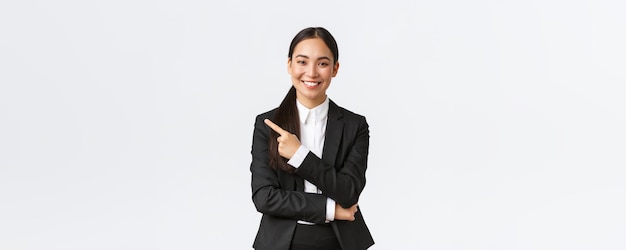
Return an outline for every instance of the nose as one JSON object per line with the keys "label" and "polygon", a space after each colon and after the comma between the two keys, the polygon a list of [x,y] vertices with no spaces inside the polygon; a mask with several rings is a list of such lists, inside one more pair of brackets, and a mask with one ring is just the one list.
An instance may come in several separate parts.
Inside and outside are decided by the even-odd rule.
{"label": "nose", "polygon": [[317,65],[312,63],[310,65],[309,63],[309,68],[308,71],[307,69],[308,77],[313,77],[313,78],[318,76]]}

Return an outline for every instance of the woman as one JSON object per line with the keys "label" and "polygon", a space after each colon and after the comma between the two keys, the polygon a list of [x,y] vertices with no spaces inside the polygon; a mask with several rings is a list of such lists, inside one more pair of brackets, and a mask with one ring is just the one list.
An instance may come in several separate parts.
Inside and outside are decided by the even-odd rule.
{"label": "woman", "polygon": [[369,130],[366,118],[338,106],[326,96],[326,91],[339,68],[337,44],[332,35],[323,27],[305,28],[295,36],[290,45],[287,64],[293,85],[279,107],[257,116],[253,135],[251,173],[252,199],[257,210],[263,214],[253,247],[258,250],[269,249],[275,250],[288,249],[338,249],[349,250],[366,249],[374,243],[357,205],[360,194],[364,187],[369,143]]}

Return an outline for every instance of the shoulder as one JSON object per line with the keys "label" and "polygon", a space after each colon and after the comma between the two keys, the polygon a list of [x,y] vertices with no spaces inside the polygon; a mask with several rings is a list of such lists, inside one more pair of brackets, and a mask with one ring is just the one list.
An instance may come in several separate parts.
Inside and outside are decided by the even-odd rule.
{"label": "shoulder", "polygon": [[268,111],[261,113],[256,116],[256,120],[258,121],[261,120],[261,121],[267,118],[267,119],[271,119],[273,118],[275,114],[278,109],[279,108],[275,108]]}
{"label": "shoulder", "polygon": [[273,119],[274,115],[276,112],[278,108],[274,108],[274,109],[258,114],[256,116],[254,124],[254,135],[257,136],[257,134],[262,136],[263,137],[267,137],[267,135],[269,131],[269,127],[265,124],[264,120],[267,119]]}
{"label": "shoulder", "polygon": [[354,112],[350,110],[338,105],[334,102],[331,100],[329,105],[329,114],[333,114],[341,118],[351,121],[363,121],[363,123],[366,119],[365,116]]}

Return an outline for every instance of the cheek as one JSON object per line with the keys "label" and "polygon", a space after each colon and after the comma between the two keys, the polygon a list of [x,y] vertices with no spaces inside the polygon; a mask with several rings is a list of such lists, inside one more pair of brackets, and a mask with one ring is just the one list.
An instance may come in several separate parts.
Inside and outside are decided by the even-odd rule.
{"label": "cheek", "polygon": [[332,78],[333,71],[332,68],[325,68],[322,70],[320,70],[320,73],[323,77],[329,79],[327,78]]}
{"label": "cheek", "polygon": [[291,68],[291,73],[292,77],[297,78],[295,77],[300,77],[301,74],[302,76],[303,70],[299,67],[291,67],[290,70]]}

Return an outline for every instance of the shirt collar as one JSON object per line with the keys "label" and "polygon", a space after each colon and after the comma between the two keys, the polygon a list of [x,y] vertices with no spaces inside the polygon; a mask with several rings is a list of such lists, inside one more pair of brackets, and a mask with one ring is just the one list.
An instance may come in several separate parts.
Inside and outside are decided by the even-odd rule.
{"label": "shirt collar", "polygon": [[314,121],[319,121],[327,117],[329,108],[329,99],[327,96],[323,103],[311,109],[309,109],[301,103],[300,102],[300,101],[296,99],[296,102],[300,120],[301,123],[303,123],[307,124],[308,119],[311,118],[313,122]]}

